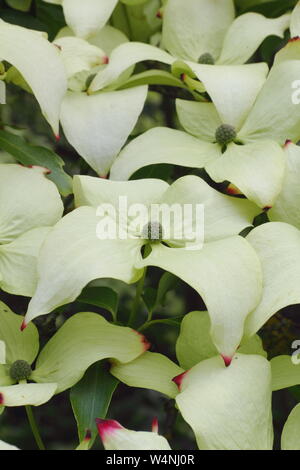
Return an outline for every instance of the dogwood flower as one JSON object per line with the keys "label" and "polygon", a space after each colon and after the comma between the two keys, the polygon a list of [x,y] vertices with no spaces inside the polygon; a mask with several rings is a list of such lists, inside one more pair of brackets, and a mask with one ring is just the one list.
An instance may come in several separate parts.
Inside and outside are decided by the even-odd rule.
{"label": "dogwood flower", "polygon": [[26,168],[16,164],[0,164],[0,171],[0,288],[12,294],[28,296],[32,296],[35,290],[37,281],[36,262],[40,247],[51,228],[61,217],[63,212],[63,204],[57,189],[55,185],[45,177],[46,169],[40,167]]}
{"label": "dogwood flower", "polygon": [[93,75],[109,61],[109,56],[116,45],[127,41],[126,37],[113,27],[106,26],[88,42],[82,39],[74,37],[68,28],[64,28],[53,42],[60,50],[62,59],[66,67],[68,79],[68,91],[62,102],[60,120],[67,140],[87,162],[100,176],[105,177],[110,169],[112,162],[126,141],[143,109],[147,94],[147,87],[143,86],[125,90],[113,91],[104,91],[94,95],[88,95],[86,91],[88,78]]}
{"label": "dogwood flower", "polygon": [[273,205],[282,188],[285,168],[285,158],[282,146],[287,138],[297,142],[299,135],[299,110],[292,100],[292,85],[300,75],[300,61],[292,60],[283,60],[272,68],[265,82],[265,76],[267,70],[263,64],[236,66],[228,66],[194,65],[194,71],[203,83],[213,102],[209,103],[199,103],[177,99],[177,111],[180,122],[189,135],[180,131],[164,128],[154,128],[135,139],[121,151],[111,170],[111,179],[127,179],[139,168],[156,163],[168,163],[182,166],[204,168],[213,180],[217,182],[229,181],[251,200],[264,209]]}
{"label": "dogwood flower", "polygon": [[97,428],[98,428],[99,435],[106,450],[171,450],[167,440],[163,436],[159,435],[156,429],[156,423],[153,430],[150,432],[135,431],[124,428],[119,422],[112,420],[96,419]]}
{"label": "dogwood flower", "polygon": [[19,72],[26,81],[38,101],[44,116],[51,126],[55,135],[58,135],[59,118],[61,102],[67,90],[67,81],[63,62],[56,47],[47,40],[45,34],[25,28],[7,23],[1,19],[0,24],[0,58],[12,64]]}
{"label": "dogwood flower", "polygon": [[[35,294],[30,302],[25,321],[29,321],[77,298],[83,288],[91,281],[101,277],[118,279],[128,283],[137,282],[147,265],[157,266],[174,273],[197,290],[206,303],[212,319],[212,333],[215,343],[222,354],[231,355],[238,345],[243,334],[244,321],[249,312],[255,308],[261,295],[260,267],[255,253],[244,239],[237,235],[244,228],[250,225],[258,209],[251,203],[220,194],[198,177],[187,176],[178,180],[171,186],[160,180],[149,179],[126,182],[114,182],[86,176],[74,176],[74,191],[77,209],[62,219],[50,233],[40,253],[39,264],[39,282]],[[205,207],[204,246],[199,248],[199,240],[191,241],[191,235],[195,237],[195,229],[199,215],[186,221],[182,218],[170,224],[164,216],[160,219],[152,219],[150,209],[153,204],[162,207],[190,204],[194,209],[201,202]],[[136,203],[142,204],[147,217],[135,220]],[[150,243],[152,250],[148,257],[142,258],[141,247]],[[126,199],[129,212],[124,214],[119,195]]]}
{"label": "dogwood flower", "polygon": [[235,18],[234,0],[225,0],[221,2],[217,0],[189,0],[184,3],[180,0],[169,0],[163,10],[163,22],[162,45],[170,54],[159,48],[136,42],[132,42],[117,48],[111,58],[110,65],[105,71],[100,71],[90,85],[90,92],[96,92],[118,78],[123,71],[139,62],[147,60],[159,61],[169,65],[179,60],[189,63],[190,68],[194,72],[194,65],[201,63],[206,64],[237,65],[246,63],[266,37],[273,35],[283,37],[284,31],[289,27],[290,19],[290,13],[275,19],[266,18],[262,15],[254,13],[248,13]]}
{"label": "dogwood flower", "polygon": [[[192,427],[200,450],[227,450],[272,449],[273,437],[271,406],[271,367],[267,360],[260,340],[257,336],[242,344],[237,353],[226,364],[218,354],[209,334],[210,320],[207,312],[192,312],[184,317],[176,347],[176,352],[181,368],[161,354],[147,352],[131,363],[125,365],[113,364],[111,373],[130,386],[148,388],[159,391],[175,399],[180,412],[187,423]],[[178,373],[174,378],[173,374],[177,367]],[[260,387],[256,387],[258,376]]]}
{"label": "dogwood flower", "polygon": [[60,30],[54,40],[54,44],[59,48],[65,66],[67,71],[68,81],[68,89],[74,91],[86,91],[88,80],[108,63],[112,51],[118,46],[128,41],[127,37],[119,30],[107,24],[96,34],[86,40],[76,37],[69,27],[65,27]]}
{"label": "dogwood flower", "polygon": [[[271,392],[299,384],[300,380],[299,367],[293,364],[290,356],[278,356],[267,362],[267,354],[263,349],[261,339],[257,335],[243,339],[237,353],[228,361],[222,361],[210,335],[211,321],[207,312],[194,311],[184,316],[176,346],[176,353],[179,365],[173,362],[166,356],[148,351],[130,363],[122,364],[112,361],[111,374],[129,386],[155,390],[175,400],[183,417],[192,428],[195,434],[199,449],[222,450],[250,450],[259,449],[272,450],[273,436],[271,408]],[[283,435],[283,450],[288,445],[295,447],[297,433],[295,429],[294,439],[288,430]],[[297,410],[295,410],[295,418],[291,417],[291,427],[296,422]],[[258,376],[260,386],[256,387]]]}
{"label": "dogwood flower", "polygon": [[[132,329],[113,325],[109,323],[101,316],[94,313],[79,313],[70,318],[47,343],[39,354],[39,337],[37,328],[31,323],[24,330],[24,325],[20,328],[22,317],[14,313],[4,304],[0,302],[0,339],[5,345],[5,363],[0,365],[0,405],[9,407],[14,406],[33,405],[38,406],[49,400],[55,393],[59,393],[75,385],[82,377],[89,366],[98,361],[107,358],[113,358],[118,361],[127,362],[134,360],[148,349],[149,345],[145,338]],[[34,371],[31,364],[36,361]],[[26,383],[27,380],[33,381],[37,383]]]}
{"label": "dogwood flower", "polygon": [[235,18],[235,9],[233,0],[220,1],[216,0],[188,0],[184,3],[180,0],[168,0],[163,11],[163,23],[162,46],[174,56],[180,59],[207,64],[242,64],[248,61],[266,37],[271,36],[283,37],[285,30],[289,28],[290,14],[286,14],[274,19],[270,19],[256,13],[247,13]]}

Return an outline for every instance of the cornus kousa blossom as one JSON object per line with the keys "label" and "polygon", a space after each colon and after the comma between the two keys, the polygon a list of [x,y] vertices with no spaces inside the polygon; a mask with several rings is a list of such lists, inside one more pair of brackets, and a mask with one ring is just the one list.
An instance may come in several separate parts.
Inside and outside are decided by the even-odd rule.
{"label": "cornus kousa blossom", "polygon": [[[86,93],[87,83],[90,77],[102,66],[108,62],[110,53],[116,44],[126,41],[126,37],[120,33],[116,33],[115,28],[105,27],[97,36],[93,37],[93,44],[71,36],[65,36],[69,31],[62,31],[59,36],[54,42],[61,50],[61,56],[65,64],[68,76],[69,90],[62,102],[60,118],[65,135],[69,142],[100,176],[106,176],[114,159],[126,141],[143,109],[147,94],[147,86],[135,87],[131,89],[114,91],[104,91],[91,96]],[[109,132],[113,127],[114,133]],[[99,48],[103,47],[105,51]]]}
{"label": "cornus kousa blossom", "polygon": [[[300,1],[218,0],[2,0],[0,27],[0,103],[8,103],[1,108],[0,156],[0,450],[18,450],[30,446],[28,437],[23,443],[23,417],[27,416],[38,449],[45,449],[42,434],[48,435],[47,448],[91,449],[96,439],[105,450],[160,451],[183,447],[204,450],[300,450],[300,411],[296,387],[300,386],[300,341],[296,334],[300,301],[300,112]],[[57,414],[58,406],[68,428],[71,409],[79,433],[75,443],[74,433],[55,431],[45,417]],[[39,411],[43,429],[39,432],[32,407],[48,404]],[[297,406],[287,412],[280,399]],[[151,427],[147,429],[143,423],[157,415]]]}
{"label": "cornus kousa blossom", "polygon": [[[292,368],[290,359],[286,356],[279,356],[268,362],[266,353],[258,336],[243,340],[238,351],[229,363],[225,364],[219,356],[210,336],[210,321],[208,313],[196,311],[186,315],[182,323],[176,346],[178,365],[162,354],[147,352],[128,364],[123,365],[114,362],[110,372],[129,386],[153,389],[175,400],[183,417],[194,431],[200,450],[234,449],[239,450],[259,449],[270,450],[273,445],[273,431],[271,411],[271,392],[300,383],[297,367]],[[296,426],[296,418],[299,414],[295,408],[286,424],[282,439],[282,448],[298,449],[299,445],[292,434],[292,430],[299,436],[299,421]],[[114,428],[109,429],[109,421],[107,425],[108,443],[113,442],[120,450],[124,441],[118,440],[121,435],[114,434]],[[256,380],[259,376],[259,388]],[[105,423],[101,424],[105,432]],[[124,434],[124,440],[128,436]]]}
{"label": "cornus kousa blossom", "polygon": [[[170,186],[161,180],[143,180],[127,182],[115,182],[77,175],[74,180],[74,191],[77,209],[62,219],[48,237],[41,251],[39,261],[39,281],[36,292],[29,305],[25,320],[27,322],[77,298],[83,288],[91,281],[102,277],[119,279],[130,284],[140,279],[147,265],[157,266],[174,273],[197,290],[205,301],[212,319],[212,335],[219,350],[224,356],[231,356],[241,340],[245,318],[258,303],[261,293],[261,276],[260,265],[254,251],[246,241],[237,234],[250,225],[256,212],[256,206],[246,201],[236,200],[215,191],[199,178],[192,176],[183,177]],[[143,203],[147,208],[154,204],[160,204],[168,207],[203,204],[205,217],[203,249],[193,246],[188,238],[197,220],[184,218],[176,222],[175,232],[166,225],[166,215],[161,219],[144,218],[141,227],[130,230],[130,217],[135,217],[136,202]],[[116,212],[107,214],[114,226],[124,225],[133,236],[124,237],[118,232],[112,237],[97,236],[97,226],[101,221],[96,209],[101,206],[106,212],[108,203],[116,207]],[[126,198],[132,213],[118,215],[119,195]],[[187,234],[178,240],[176,235],[185,223],[190,223],[192,228],[182,233]],[[150,243],[151,253],[143,259],[141,248]],[[224,276],[215,274],[224,268]],[[158,233],[154,238],[151,234],[152,230]],[[103,210],[98,213],[103,217]]]}
{"label": "cornus kousa blossom", "polygon": [[180,0],[168,0],[163,11],[162,46],[177,58],[206,64],[242,64],[248,61],[266,37],[271,35],[283,37],[284,31],[289,27],[290,15],[286,14],[274,19],[270,19],[256,13],[247,13],[235,18],[235,9],[233,0],[220,1],[216,0],[188,0],[184,3]]}
{"label": "cornus kousa blossom", "polygon": [[[213,180],[218,182],[229,181],[251,200],[263,208],[272,206],[281,190],[285,168],[285,158],[282,146],[288,138],[296,142],[299,136],[299,108],[291,101],[291,85],[300,75],[300,61],[284,60],[272,68],[265,82],[267,67],[263,64],[253,64],[241,66],[216,66],[202,65],[194,66],[194,70],[212,98],[212,103],[199,103],[177,99],[177,112],[181,124],[190,135],[176,130],[164,128],[154,128],[134,140],[120,153],[111,170],[111,179],[127,178],[141,167],[156,163],[169,163],[191,167],[204,168]],[[141,153],[141,148],[148,149]]]}
{"label": "cornus kousa blossom", "polygon": [[[131,329],[110,324],[99,315],[92,313],[78,313],[68,320],[43,348],[39,355],[39,337],[37,329],[33,324],[28,325],[25,330],[20,331],[21,316],[13,313],[5,304],[0,303],[0,336],[1,344],[4,345],[0,368],[0,405],[6,407],[29,405],[39,406],[49,400],[55,393],[59,393],[73,386],[83,375],[91,364],[105,358],[112,358],[113,360],[129,362],[135,359],[147,349],[149,345],[143,336]],[[26,383],[27,379],[38,383]],[[31,368],[34,361],[36,361],[35,367]]]}

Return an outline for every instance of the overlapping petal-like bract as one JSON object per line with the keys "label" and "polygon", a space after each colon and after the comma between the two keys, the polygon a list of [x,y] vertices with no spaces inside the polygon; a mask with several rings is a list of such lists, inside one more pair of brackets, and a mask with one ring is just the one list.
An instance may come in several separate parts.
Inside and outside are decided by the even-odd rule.
{"label": "overlapping petal-like bract", "polygon": [[216,63],[225,64],[242,64],[248,61],[266,37],[271,36],[283,37],[285,30],[289,28],[290,15],[286,14],[278,18],[270,19],[256,13],[246,13],[235,19],[234,2],[230,0],[188,0],[184,3],[180,0],[168,0],[163,16],[163,29],[162,44],[174,56],[184,60],[201,61],[202,55],[209,54]]}
{"label": "overlapping petal-like bract", "polygon": [[78,37],[85,38],[97,33],[106,23],[113,11],[118,1],[118,0],[63,0],[43,0],[47,2],[62,5],[66,22]]}
{"label": "overlapping petal-like bract", "polygon": [[85,93],[75,92],[69,92],[63,102],[61,113],[61,123],[67,139],[70,143],[78,152],[100,176],[107,176],[113,161],[126,141],[129,135],[133,129],[142,110],[147,96],[147,86],[143,86],[130,89],[110,92],[104,92],[90,96]]}
{"label": "overlapping petal-like bract", "polygon": [[63,62],[61,59],[58,49],[45,38],[41,33],[18,26],[6,23],[2,19],[0,22],[0,58],[12,64],[22,75],[32,90],[41,107],[42,113],[51,126],[55,134],[58,135],[59,125],[60,106],[67,89],[67,79]]}
{"label": "overlapping petal-like bract", "polygon": [[36,265],[38,253],[43,242],[50,229],[60,218],[63,212],[63,205],[56,186],[43,175],[48,170],[39,167],[27,168],[13,164],[1,164],[0,169],[0,212],[1,216],[0,227],[0,285],[3,290],[13,294],[31,296],[35,292],[37,278]]}
{"label": "overlapping petal-like bract", "polygon": [[[173,378],[180,375],[200,362],[218,355],[218,351],[212,340],[210,332],[211,324],[208,312],[204,312],[194,311],[184,316],[181,324],[180,333],[176,343],[176,354],[180,367],[162,354],[147,352],[140,356],[132,362],[124,364],[114,362],[110,370],[111,374],[127,385],[133,387],[139,387],[154,390],[173,398],[179,393],[178,389],[175,385]],[[238,350],[239,353],[246,354],[257,354],[266,357],[266,353],[263,349],[261,339],[257,335],[242,343]],[[225,357],[224,360],[229,359]]]}
{"label": "overlapping petal-like bract", "polygon": [[143,336],[132,329],[111,324],[102,317],[94,313],[83,312],[75,315],[68,320],[50,340],[43,349],[38,357],[35,370],[32,374],[32,379],[40,383],[49,382],[49,381],[57,383],[57,391],[58,393],[69,388],[79,381],[89,366],[98,361],[106,358],[110,358],[124,363],[132,361],[142,354],[149,348],[149,344]]}
{"label": "overlapping petal-like bract", "polygon": [[[178,116],[186,131],[199,138],[197,151],[197,142],[179,131],[167,129],[152,129],[131,142],[121,152],[110,170],[112,179],[128,178],[141,167],[157,163],[171,163],[183,166],[205,168],[209,175],[217,182],[229,181],[251,200],[264,209],[273,206],[282,189],[285,171],[285,156],[281,146],[285,143],[286,139],[291,139],[296,142],[299,137],[299,126],[300,118],[298,107],[293,102],[291,94],[292,83],[298,79],[300,72],[300,60],[286,60],[273,67],[265,82],[266,69],[264,64],[255,64],[240,66],[217,66],[188,63],[196,75],[204,84],[214,103],[194,103],[179,100],[177,104]],[[234,142],[229,143],[225,149],[217,143],[215,133],[221,124],[234,126],[237,135]],[[142,154],[140,148],[145,148]]]}
{"label": "overlapping petal-like bract", "polygon": [[[141,276],[145,265],[154,265],[175,273],[192,286],[202,295],[209,309],[212,321],[213,338],[221,354],[232,356],[242,337],[245,317],[257,306],[261,293],[261,275],[259,262],[254,251],[247,241],[236,235],[250,225],[256,212],[256,207],[247,201],[237,200],[216,192],[198,177],[187,176],[177,181],[170,187],[164,182],[159,180],[142,180],[127,182],[114,182],[87,177],[77,176],[74,184],[76,204],[82,206],[62,219],[51,232],[43,246],[39,260],[39,283],[35,294],[30,303],[26,317],[27,322],[38,316],[49,312],[61,305],[75,300],[82,290],[90,281],[102,277],[110,277],[122,280],[128,283],[135,281]],[[203,203],[205,212],[204,245],[202,250],[196,245],[189,250],[185,249],[187,241],[184,237],[186,232],[182,229],[181,240],[176,240],[171,228],[169,236],[163,239],[171,247],[167,247],[153,242],[151,255],[143,260],[140,250],[146,242],[142,233],[132,236],[127,234],[123,240],[118,231],[109,239],[98,239],[97,234],[97,224],[100,220],[96,212],[98,206],[109,203],[117,210],[111,217],[111,221],[118,227],[122,227],[123,221],[118,219],[119,203],[119,196],[127,197],[128,208],[136,202],[150,207],[154,203],[164,204],[168,206],[189,204],[195,208],[197,204]],[[189,230],[189,235],[196,223],[195,217]],[[167,230],[167,220],[162,218],[162,223]],[[221,258],[224,272],[219,271]],[[228,291],[233,293],[228,302]],[[180,228],[181,221],[176,227],[177,232]]]}
{"label": "overlapping petal-like bract", "polygon": [[[0,364],[0,405],[8,407],[30,405],[38,406],[49,400],[55,393],[59,393],[75,385],[81,378],[89,366],[100,360],[108,358],[122,364],[133,361],[149,348],[149,344],[143,335],[129,328],[110,324],[100,315],[93,313],[80,313],[75,315],[66,322],[47,343],[39,355],[39,337],[37,329],[33,323],[26,326],[23,322],[21,330],[20,328],[22,317],[13,313],[6,305],[0,303],[0,342],[6,344],[3,359],[4,364]],[[26,378],[37,383],[21,383],[17,384],[18,380],[11,372],[14,367],[25,367],[17,364],[21,361],[27,363],[28,369],[36,361],[35,369],[26,374]]]}
{"label": "overlapping petal-like bract", "polygon": [[180,377],[175,379],[180,388],[180,392],[176,397],[176,402],[183,417],[192,428],[194,432],[200,450],[272,450],[273,438],[271,403],[271,369],[267,360],[261,356],[236,354],[230,366],[226,367],[220,357],[215,357],[201,362]]}
{"label": "overlapping petal-like bract", "polygon": [[106,450],[171,450],[167,440],[156,432],[151,432],[135,431],[127,429],[114,420],[109,420],[97,419],[96,422],[102,442]]}
{"label": "overlapping petal-like bract", "polygon": [[299,290],[300,274],[300,232],[295,226],[280,222],[272,222],[256,227],[247,237],[247,239],[253,247],[260,258],[263,274],[263,293],[262,298],[259,304],[249,316],[246,321],[245,330],[246,336],[250,336],[257,332],[267,321],[269,318],[281,309],[286,306],[300,303],[300,294]]}
{"label": "overlapping petal-like bract", "polygon": [[15,362],[20,360],[25,361],[30,365],[33,363],[37,355],[39,347],[39,341],[38,332],[36,328],[33,324],[29,325],[26,331],[20,332],[21,317],[15,314],[4,304],[0,302],[0,340],[5,343],[5,358],[4,365],[0,365],[0,405],[7,407],[30,405],[38,406],[49,401],[55,393],[57,388],[57,384],[46,382],[42,384],[15,384],[16,381],[10,376],[9,372],[10,368]]}

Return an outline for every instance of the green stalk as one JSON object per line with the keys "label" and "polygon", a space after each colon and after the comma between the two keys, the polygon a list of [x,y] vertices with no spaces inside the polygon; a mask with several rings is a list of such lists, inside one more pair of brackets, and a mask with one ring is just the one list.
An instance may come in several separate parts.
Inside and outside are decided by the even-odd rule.
{"label": "green stalk", "polygon": [[37,424],[33,414],[32,407],[28,405],[25,406],[25,407],[28,420],[34,437],[38,448],[40,450],[46,450],[45,446],[42,440]]}
{"label": "green stalk", "polygon": [[146,267],[142,276],[137,285],[136,293],[129,319],[128,324],[128,326],[133,327],[135,326],[136,320],[141,299],[141,296],[143,292],[146,275],[147,269]]}
{"label": "green stalk", "polygon": [[[147,266],[144,270],[143,274],[137,285],[136,293],[131,312],[129,317],[128,326],[133,327],[135,326],[137,314],[138,314],[138,309],[140,304],[141,298],[143,292],[146,275],[147,271]],[[145,258],[149,255],[151,251],[151,247],[150,244],[149,244],[145,246],[144,253],[143,257]]]}

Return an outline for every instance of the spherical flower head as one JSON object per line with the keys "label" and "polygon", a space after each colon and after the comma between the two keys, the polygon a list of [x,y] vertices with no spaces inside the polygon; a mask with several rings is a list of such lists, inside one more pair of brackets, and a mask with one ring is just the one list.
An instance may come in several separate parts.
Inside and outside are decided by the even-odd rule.
{"label": "spherical flower head", "polygon": [[162,226],[159,222],[153,221],[149,221],[144,227],[142,231],[142,236],[143,238],[151,241],[156,242],[162,241],[163,237],[163,231]]}
{"label": "spherical flower head", "polygon": [[32,372],[31,366],[25,361],[23,360],[16,360],[11,366],[9,372],[11,378],[16,381],[24,380],[29,378]]}
{"label": "spherical flower head", "polygon": [[233,141],[236,137],[237,136],[235,128],[231,125],[227,124],[223,124],[218,127],[216,131],[215,136],[217,143],[221,145],[228,144]]}
{"label": "spherical flower head", "polygon": [[215,63],[213,56],[209,53],[204,53],[199,57],[198,62],[200,64],[214,65]]}

